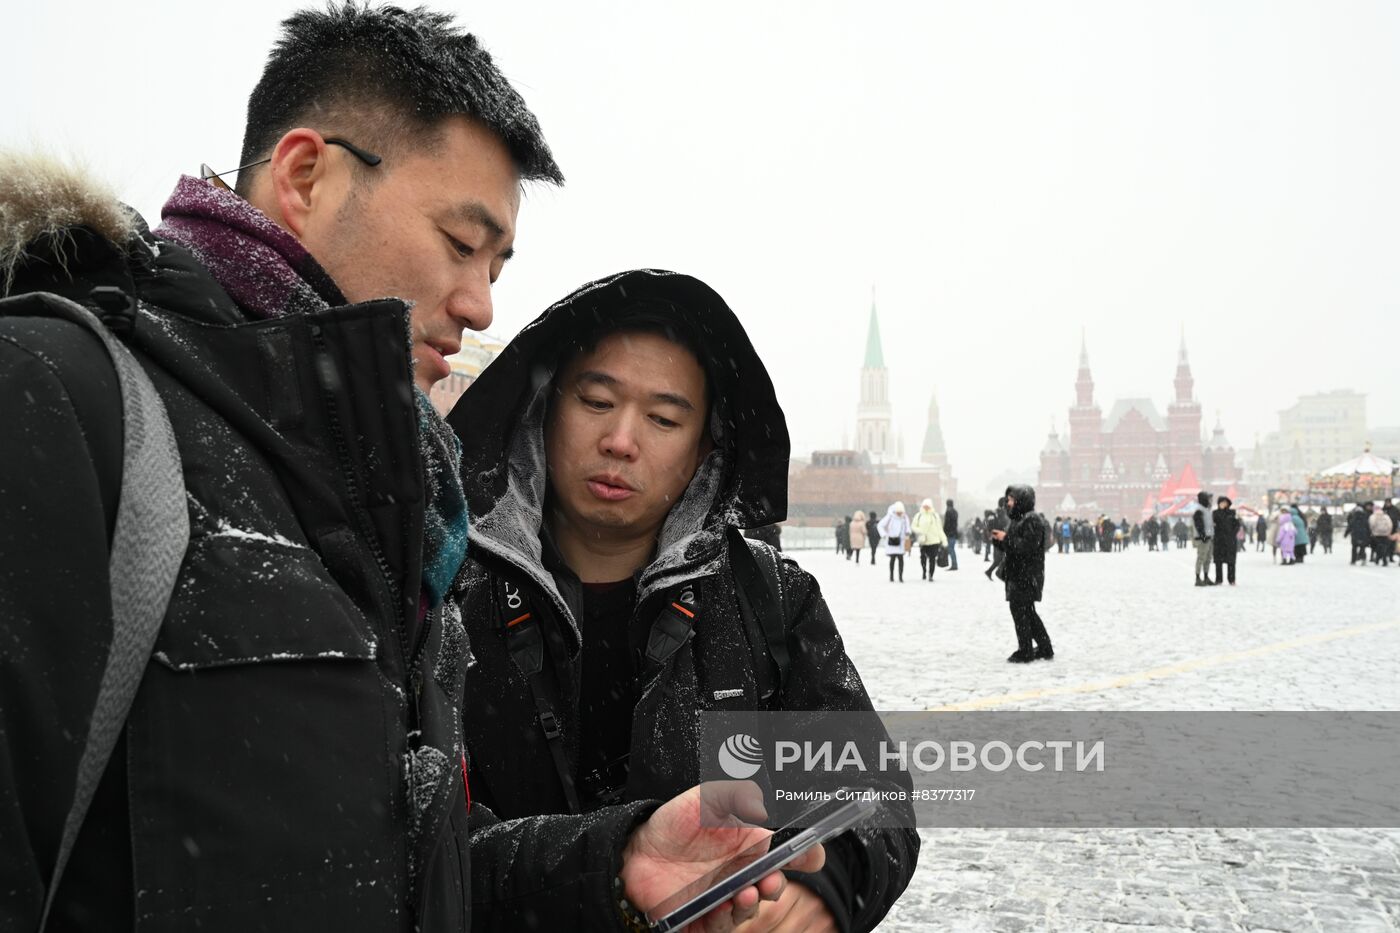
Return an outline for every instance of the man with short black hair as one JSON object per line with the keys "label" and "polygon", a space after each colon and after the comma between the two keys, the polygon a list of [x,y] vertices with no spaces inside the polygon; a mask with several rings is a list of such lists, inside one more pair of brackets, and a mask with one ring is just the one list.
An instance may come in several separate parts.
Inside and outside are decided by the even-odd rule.
{"label": "man with short black hair", "polygon": [[[469,655],[453,586],[466,549],[467,522],[457,440],[425,398],[467,329],[492,321],[491,286],[512,254],[522,181],[562,181],[534,117],[482,48],[443,14],[347,4],[292,15],[250,101],[240,197],[212,176],[180,178],[156,233],[86,175],[38,158],[0,154],[0,472],[0,929],[25,930],[467,930],[473,903],[478,926],[505,926],[495,902],[528,899],[541,926],[619,927],[625,898],[645,907],[768,835],[760,829],[720,834],[695,826],[696,792],[660,806],[644,800],[582,818],[500,824],[466,797],[460,697]],[[785,886],[772,876],[735,897],[728,919],[742,919]],[[468,868],[494,883],[469,885]]]}
{"label": "man with short black hair", "polygon": [[[696,713],[709,710],[871,711],[870,702],[814,578],[772,548],[738,534],[785,518],[789,448],[786,421],[763,364],[735,315],[716,292],[692,277],[654,270],[634,270],[584,285],[524,329],[466,392],[447,419],[462,435],[474,547],[465,567],[463,617],[476,662],[466,677],[465,726],[473,798],[510,819],[554,813],[592,813],[611,804],[668,797],[696,783],[702,772]],[[777,902],[761,906],[753,928],[869,930],[902,892],[914,868],[919,840],[911,829],[871,829],[843,834],[830,842],[822,871],[795,875]],[[891,806],[880,826],[912,826],[912,814],[902,803]],[[908,778],[866,775],[872,786],[894,793]],[[524,928],[533,904],[520,902],[518,923]]]}

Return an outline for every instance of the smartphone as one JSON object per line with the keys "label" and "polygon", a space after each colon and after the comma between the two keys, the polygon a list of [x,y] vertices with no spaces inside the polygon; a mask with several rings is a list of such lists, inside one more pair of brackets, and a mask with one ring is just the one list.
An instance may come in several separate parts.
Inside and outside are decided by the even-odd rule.
{"label": "smartphone", "polygon": [[840,799],[860,793],[852,788],[814,806],[774,833],[772,837],[736,856],[728,862],[669,897],[647,914],[651,929],[660,933],[678,930],[722,905],[746,887],[753,885],[770,873],[790,863],[812,848],[855,826],[874,812],[878,804],[872,799]]}

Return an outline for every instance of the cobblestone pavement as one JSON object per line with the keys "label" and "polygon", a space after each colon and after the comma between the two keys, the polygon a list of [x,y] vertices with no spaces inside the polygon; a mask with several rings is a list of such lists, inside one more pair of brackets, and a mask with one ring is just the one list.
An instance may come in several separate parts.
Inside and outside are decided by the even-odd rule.
{"label": "cobblestone pavement", "polygon": [[[1057,652],[1055,661],[1012,666],[1003,659],[1016,645],[1001,586],[981,577],[982,558],[968,553],[959,572],[938,571],[934,584],[920,581],[917,558],[906,563],[904,584],[888,583],[886,563],[853,565],[825,551],[792,554],[817,576],[877,709],[986,708],[1026,710],[1400,710],[1400,568],[1349,567],[1345,551],[1313,555],[1300,567],[1280,567],[1253,551],[1240,555],[1237,587],[1194,588],[1192,551],[1149,552],[1140,547],[1121,554],[1047,554],[1047,588],[1041,611]],[[1356,829],[943,830],[922,830],[923,852],[910,888],[880,927],[884,931],[1161,930],[1232,931],[1400,931],[1400,831]]]}

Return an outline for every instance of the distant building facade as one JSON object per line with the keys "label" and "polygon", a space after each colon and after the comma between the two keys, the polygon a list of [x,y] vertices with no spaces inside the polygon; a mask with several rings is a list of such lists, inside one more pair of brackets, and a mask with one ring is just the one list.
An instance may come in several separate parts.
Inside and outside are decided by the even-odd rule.
{"label": "distant building facade", "polygon": [[1359,455],[1372,438],[1367,435],[1366,395],[1346,389],[1300,396],[1293,406],[1278,413],[1279,428],[1258,441],[1250,457],[1250,473],[1267,488],[1301,489],[1306,487],[1309,476]]}
{"label": "distant building facade", "polygon": [[885,365],[877,309],[872,302],[860,380],[854,448],[814,451],[809,460],[793,459],[789,474],[789,523],[824,525],[857,511],[879,510],[880,516],[891,502],[901,499],[912,513],[923,498],[933,498],[942,513],[944,499],[956,498],[957,484],[950,465],[941,428],[936,395],[930,400],[919,462],[904,464],[901,439],[895,428],[889,390],[889,372]]}
{"label": "distant building facade", "polygon": [[504,349],[504,344],[499,340],[486,334],[467,331],[462,334],[462,346],[460,352],[453,355],[449,361],[452,368],[452,373],[434,385],[429,393],[429,398],[438,413],[445,416],[481,372]]}
{"label": "distant building facade", "polygon": [[1194,396],[1194,383],[1184,339],[1179,347],[1173,398],[1162,415],[1150,398],[1116,399],[1106,418],[1094,399],[1094,386],[1086,344],[1082,343],[1075,389],[1075,403],[1068,413],[1068,444],[1053,425],[1040,454],[1038,501],[1043,511],[1060,514],[1125,516],[1139,521],[1145,501],[1156,500],[1163,484],[1189,470],[1208,491],[1224,493],[1233,486],[1239,495],[1244,484],[1244,472],[1236,463],[1236,453],[1226,436],[1218,415],[1209,439],[1202,436],[1202,408]]}

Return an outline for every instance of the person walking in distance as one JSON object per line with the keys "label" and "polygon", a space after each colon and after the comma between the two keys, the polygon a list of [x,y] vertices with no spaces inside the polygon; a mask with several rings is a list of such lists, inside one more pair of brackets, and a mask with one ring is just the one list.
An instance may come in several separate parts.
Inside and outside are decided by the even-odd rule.
{"label": "person walking in distance", "polygon": [[950,563],[949,572],[958,571],[957,544],[959,537],[959,514],[952,499],[947,499],[946,504],[947,508],[944,515],[943,528],[946,539]]}
{"label": "person walking in distance", "polygon": [[1372,562],[1382,566],[1387,566],[1390,561],[1391,542],[1389,537],[1395,532],[1395,525],[1392,519],[1383,508],[1375,508],[1369,516],[1368,525],[1371,538],[1372,552]]}
{"label": "person walking in distance", "polygon": [[1286,566],[1295,563],[1296,543],[1296,528],[1287,510],[1283,509],[1279,514],[1276,544],[1280,555],[1281,563]]}
{"label": "person walking in distance", "polygon": [[1210,508],[1210,494],[1203,490],[1198,493],[1197,500],[1198,507],[1192,517],[1196,555],[1196,564],[1195,568],[1196,586],[1206,586],[1211,585],[1209,578],[1211,560],[1213,555],[1213,539],[1214,535],[1213,518]]}
{"label": "person walking in distance", "polygon": [[918,546],[921,571],[921,579],[933,582],[940,548],[946,546],[947,542],[942,519],[934,509],[932,500],[927,498],[922,501],[919,513],[913,518],[912,529],[915,542]]}
{"label": "person walking in distance", "polygon": [[1014,485],[1006,489],[1005,502],[1009,520],[1009,528],[993,530],[992,534],[1005,556],[1005,591],[1016,632],[1018,647],[1007,659],[1010,663],[1025,663],[1038,659],[1053,660],[1054,651],[1047,631],[1036,610],[1035,603],[1042,599],[1045,574],[1045,556],[1050,538],[1050,530],[1043,516],[1034,511],[1035,495],[1032,486]]}
{"label": "person walking in distance", "polygon": [[1324,554],[1331,554],[1333,538],[1333,517],[1328,511],[1327,507],[1323,506],[1317,520],[1317,543],[1321,545]]}
{"label": "person walking in distance", "polygon": [[870,562],[873,566],[876,562],[876,556],[880,544],[878,511],[873,507],[867,515],[866,526],[866,537],[871,551]]}
{"label": "person walking in distance", "polygon": [[849,545],[846,556],[848,562],[854,554],[856,564],[860,564],[866,542],[866,516],[863,511],[857,510],[852,517],[849,527]]}
{"label": "person walking in distance", "polygon": [[904,557],[906,549],[906,542],[911,534],[911,526],[903,501],[896,501],[889,508],[885,516],[878,524],[879,538],[883,551],[889,558],[889,580],[894,583],[897,566],[899,582],[903,582]]}

